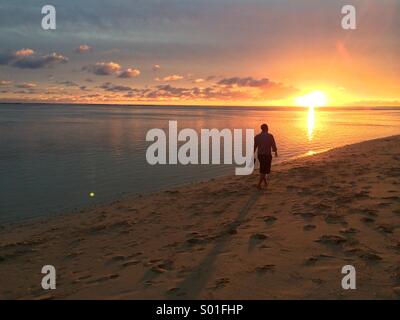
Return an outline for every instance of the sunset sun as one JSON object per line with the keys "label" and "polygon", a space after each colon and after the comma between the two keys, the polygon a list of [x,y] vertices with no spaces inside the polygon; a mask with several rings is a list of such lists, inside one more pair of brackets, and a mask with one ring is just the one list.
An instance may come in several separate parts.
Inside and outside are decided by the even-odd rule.
{"label": "sunset sun", "polygon": [[327,97],[325,93],[321,91],[313,91],[303,96],[297,97],[296,100],[297,105],[307,107],[316,107],[325,106],[327,103]]}

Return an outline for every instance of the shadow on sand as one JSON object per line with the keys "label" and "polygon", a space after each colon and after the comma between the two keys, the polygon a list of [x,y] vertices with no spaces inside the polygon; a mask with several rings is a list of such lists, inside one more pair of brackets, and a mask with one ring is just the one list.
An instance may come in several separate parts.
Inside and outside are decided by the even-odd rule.
{"label": "shadow on sand", "polygon": [[213,270],[213,265],[218,257],[223,251],[226,246],[232,239],[232,230],[236,230],[243,222],[245,217],[263,193],[259,191],[255,191],[250,197],[247,202],[243,207],[234,221],[228,225],[221,231],[221,235],[218,239],[215,245],[188,277],[178,284],[174,294],[168,293],[166,298],[172,299],[176,298],[183,299],[196,299],[212,274]]}

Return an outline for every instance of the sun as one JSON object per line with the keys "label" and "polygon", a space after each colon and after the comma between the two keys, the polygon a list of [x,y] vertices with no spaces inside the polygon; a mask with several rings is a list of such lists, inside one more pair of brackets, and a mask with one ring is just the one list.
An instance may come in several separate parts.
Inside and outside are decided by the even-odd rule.
{"label": "sun", "polygon": [[303,96],[297,97],[296,100],[297,105],[301,106],[310,107],[316,107],[325,106],[327,102],[327,97],[324,92],[320,91],[314,91],[312,92],[307,94]]}

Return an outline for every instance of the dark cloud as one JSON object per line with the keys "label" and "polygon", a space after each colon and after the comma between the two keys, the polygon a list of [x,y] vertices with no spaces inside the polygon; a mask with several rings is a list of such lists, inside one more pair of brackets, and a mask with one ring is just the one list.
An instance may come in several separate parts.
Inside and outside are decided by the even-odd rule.
{"label": "dark cloud", "polygon": [[57,53],[53,53],[45,55],[38,54],[31,49],[22,49],[14,52],[4,53],[0,54],[0,65],[7,65],[18,68],[25,69],[37,69],[46,67],[50,67],[58,63],[64,63],[68,62],[68,58],[62,55]]}
{"label": "dark cloud", "polygon": [[129,86],[115,85],[109,82],[107,82],[102,85],[98,87],[107,91],[114,92],[122,92],[130,91],[134,90],[130,87]]}
{"label": "dark cloud", "polygon": [[36,93],[35,90],[31,89],[27,90],[21,90],[15,91],[12,93],[19,94],[32,94]]}
{"label": "dark cloud", "polygon": [[242,97],[242,93],[238,92],[233,92],[232,90],[215,85],[203,88],[204,87],[193,87],[189,88],[181,87],[175,87],[168,84],[164,85],[159,85],[149,90],[143,91],[140,96],[136,97],[153,100],[162,99],[171,99],[194,100],[202,100],[209,99],[213,100],[220,99],[224,99],[228,100]]}
{"label": "dark cloud", "polygon": [[59,84],[64,85],[68,87],[79,87],[79,84],[76,83],[72,81],[58,81],[55,83]]}
{"label": "dark cloud", "polygon": [[136,77],[140,75],[140,70],[138,69],[133,68],[129,68],[120,72],[118,76],[120,78],[129,78]]}
{"label": "dark cloud", "polygon": [[[234,90],[236,88],[240,89],[243,88],[250,88],[254,90],[258,90],[258,94],[254,92],[252,93],[248,93],[248,98],[259,98],[278,99],[285,98],[292,94],[296,93],[298,90],[295,88],[278,82],[270,81],[268,78],[256,79],[252,77],[233,77],[229,78],[224,78],[217,82],[217,85]],[[242,95],[246,95],[245,91]]]}
{"label": "dark cloud", "polygon": [[92,73],[96,75],[104,76],[111,75],[115,75],[121,78],[125,79],[139,76],[140,74],[140,70],[136,68],[132,68],[122,69],[121,65],[117,63],[110,61],[112,62],[97,62],[96,64],[83,67],[82,70],[85,71]]}
{"label": "dark cloud", "polygon": [[104,76],[107,75],[113,75],[118,74],[121,70],[121,66],[117,63],[115,63],[111,61],[112,62],[97,62],[96,64],[83,67],[82,70],[85,71],[92,73],[96,75]]}
{"label": "dark cloud", "polygon": [[24,83],[20,84],[16,84],[15,86],[16,88],[29,89],[35,88],[37,85],[34,83]]}
{"label": "dark cloud", "polygon": [[233,86],[235,85],[239,87],[265,87],[271,85],[275,84],[271,82],[266,78],[259,79],[255,79],[251,77],[242,77],[244,78],[238,77],[232,77],[230,78],[225,78],[219,81],[218,84],[221,85]]}

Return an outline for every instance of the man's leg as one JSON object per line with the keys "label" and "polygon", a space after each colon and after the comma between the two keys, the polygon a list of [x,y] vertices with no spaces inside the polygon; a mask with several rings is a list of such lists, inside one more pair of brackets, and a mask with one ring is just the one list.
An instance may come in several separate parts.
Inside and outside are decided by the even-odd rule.
{"label": "man's leg", "polygon": [[266,185],[267,187],[270,181],[271,174],[271,170],[272,156],[268,156],[266,160],[266,179],[264,181]]}
{"label": "man's leg", "polygon": [[265,175],[264,176],[263,181],[267,187],[268,183],[267,181],[269,180],[269,175],[267,174]]}
{"label": "man's leg", "polygon": [[260,173],[259,180],[258,185],[257,183],[257,188],[260,189],[261,189],[261,185],[265,178],[265,174]]}

